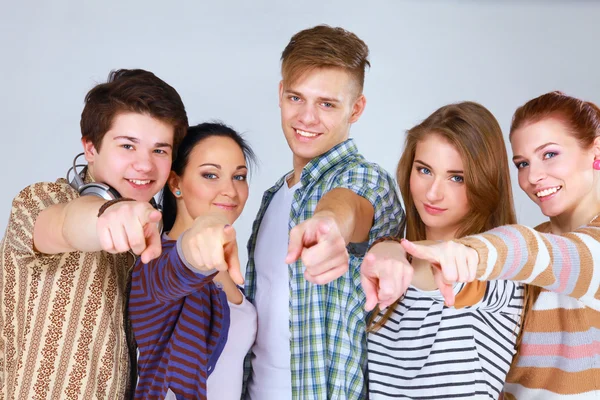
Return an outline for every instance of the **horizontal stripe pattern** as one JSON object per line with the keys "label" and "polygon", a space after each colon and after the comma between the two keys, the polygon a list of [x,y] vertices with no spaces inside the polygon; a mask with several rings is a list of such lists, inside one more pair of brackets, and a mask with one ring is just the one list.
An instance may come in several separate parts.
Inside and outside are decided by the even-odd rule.
{"label": "horizontal stripe pattern", "polygon": [[528,314],[520,351],[513,367],[509,372],[505,389],[507,399],[596,399],[600,391],[600,223],[597,218],[589,224],[563,236],[548,234],[549,222],[535,229],[517,225],[499,228],[486,233],[456,240],[477,250],[480,261],[477,279],[511,279],[542,287],[542,291]]}
{"label": "horizontal stripe pattern", "polygon": [[[522,308],[523,286],[507,281],[494,281],[486,284],[485,295],[476,304],[459,309],[446,307],[439,292],[426,292],[410,287],[390,318],[382,328],[368,335],[369,399],[463,399],[475,397],[497,399],[502,388],[515,352],[514,347]],[[465,284],[459,284],[455,289],[460,293]]]}

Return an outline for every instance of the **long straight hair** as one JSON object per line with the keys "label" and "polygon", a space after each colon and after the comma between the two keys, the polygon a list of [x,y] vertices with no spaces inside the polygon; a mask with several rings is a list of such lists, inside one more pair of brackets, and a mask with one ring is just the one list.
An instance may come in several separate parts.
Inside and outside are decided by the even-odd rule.
{"label": "long straight hair", "polygon": [[[480,104],[473,102],[462,102],[441,107],[419,124],[407,131],[404,151],[398,164],[396,175],[406,210],[406,238],[415,241],[426,240],[426,227],[417,210],[410,191],[410,181],[417,145],[431,135],[436,135],[452,144],[459,154],[464,166],[464,175],[469,211],[460,224],[457,237],[480,233],[499,226],[516,223],[516,219],[513,202],[507,151],[501,128],[492,113]],[[377,330],[387,322],[400,300],[391,305],[381,318],[377,319],[379,308],[373,314],[370,331]]]}

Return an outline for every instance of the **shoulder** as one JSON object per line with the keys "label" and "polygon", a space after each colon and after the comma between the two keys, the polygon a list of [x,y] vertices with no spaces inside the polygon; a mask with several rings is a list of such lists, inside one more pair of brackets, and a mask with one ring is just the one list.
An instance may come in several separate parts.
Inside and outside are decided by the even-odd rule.
{"label": "shoulder", "polygon": [[21,212],[30,213],[36,215],[44,209],[52,205],[57,204],[66,203],[80,196],[77,190],[70,186],[66,180],[61,178],[54,182],[40,182],[34,183],[22,189],[14,198],[12,204],[13,211],[18,210]]}

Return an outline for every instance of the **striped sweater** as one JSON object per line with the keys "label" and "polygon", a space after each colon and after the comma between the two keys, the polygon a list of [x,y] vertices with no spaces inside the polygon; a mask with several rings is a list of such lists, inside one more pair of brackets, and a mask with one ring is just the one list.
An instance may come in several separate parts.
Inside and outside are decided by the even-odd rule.
{"label": "striped sweater", "polygon": [[507,281],[455,284],[456,301],[454,307],[446,307],[439,291],[422,291],[410,286],[405,296],[398,304],[393,314],[380,329],[368,335],[369,399],[498,399],[515,352],[515,344],[522,307],[523,285]]}
{"label": "striped sweater", "polygon": [[505,399],[579,399],[600,399],[600,220],[596,220],[572,232],[561,235],[548,234],[549,223],[539,226],[536,230],[518,225],[497,228],[486,233],[456,240],[475,249],[479,255],[478,280],[508,279],[543,287],[542,291],[528,315],[520,352],[509,372],[505,388]]}
{"label": "striped sweater", "polygon": [[163,236],[162,244],[163,250],[161,256],[147,264],[138,261],[133,271],[129,308],[130,316],[139,350],[138,372],[139,378],[135,394],[135,399],[164,399],[169,388],[173,391],[178,399],[206,399],[206,385],[208,376],[213,369],[225,345],[229,329],[229,309],[224,291],[218,288],[212,280],[214,274],[195,273],[193,268],[186,263],[181,254],[180,243]]}

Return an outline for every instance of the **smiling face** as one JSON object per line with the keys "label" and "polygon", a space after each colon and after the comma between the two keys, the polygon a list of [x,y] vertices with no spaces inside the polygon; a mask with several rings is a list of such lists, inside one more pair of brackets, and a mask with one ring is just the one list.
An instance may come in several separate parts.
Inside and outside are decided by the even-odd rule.
{"label": "smiling face", "polygon": [[589,214],[598,208],[597,203],[596,183],[592,166],[594,160],[597,156],[597,149],[594,145],[589,149],[583,149],[579,143],[569,132],[565,124],[556,118],[547,118],[538,122],[526,124],[513,132],[511,138],[512,149],[514,154],[513,161],[518,170],[519,186],[540,208],[543,214],[549,217],[570,218],[575,218],[579,221],[578,216]]}
{"label": "smiling face", "polygon": [[289,86],[282,80],[279,90],[279,103],[281,110],[281,118],[282,128],[288,144],[294,155],[294,169],[301,169],[312,159],[325,153],[348,138],[351,124],[358,120],[367,102],[362,94],[358,95],[358,86],[354,81],[350,74],[339,68],[319,68],[307,72]]}
{"label": "smiling face", "polygon": [[172,194],[179,190],[181,195],[176,195],[178,218],[183,217],[189,227],[195,218],[211,213],[221,214],[232,224],[240,215],[248,198],[247,167],[243,151],[235,141],[226,137],[213,136],[200,141],[191,152],[185,169],[181,178],[172,172],[169,184]]}
{"label": "smiling face", "polygon": [[454,238],[464,218],[469,212],[466,186],[464,180],[464,171],[463,162],[459,153],[451,143],[437,134],[427,134],[425,138],[417,143],[410,179],[410,193],[420,217],[426,227],[427,239],[434,240],[448,240]]}
{"label": "smiling face", "polygon": [[90,140],[82,140],[90,174],[95,181],[107,184],[118,191],[121,196],[141,201],[149,201],[164,185],[167,180],[171,166],[174,129],[171,125],[146,115],[137,113],[122,113],[115,116],[110,129],[102,139],[100,152],[95,148]]}

